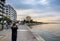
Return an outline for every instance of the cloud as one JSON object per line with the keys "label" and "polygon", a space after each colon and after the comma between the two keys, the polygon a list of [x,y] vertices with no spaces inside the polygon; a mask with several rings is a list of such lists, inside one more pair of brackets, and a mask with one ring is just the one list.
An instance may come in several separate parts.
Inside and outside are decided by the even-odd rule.
{"label": "cloud", "polygon": [[30,9],[34,8],[34,9],[36,8],[40,8],[41,5],[41,8],[44,7],[39,1],[43,2],[40,0],[36,1],[38,0],[17,0],[19,1],[15,0],[10,0],[12,1],[9,0],[5,1],[9,4],[11,4],[14,8],[19,9]]}
{"label": "cloud", "polygon": [[27,4],[35,5],[33,4],[35,4],[35,0],[22,0],[22,3]]}
{"label": "cloud", "polygon": [[17,9],[35,9],[35,8],[39,9],[43,8],[42,9],[49,7],[54,7],[52,6],[56,7],[57,6],[55,5],[60,6],[60,2],[59,4],[60,1],[58,0],[17,0],[19,1],[15,0],[7,0],[6,2],[10,4]]}
{"label": "cloud", "polygon": [[16,9],[18,17],[17,18],[18,20],[22,18],[25,18],[26,16],[30,16],[34,19],[47,20],[59,20],[60,18],[57,16],[60,16],[60,0],[17,0],[19,1],[15,0],[6,0],[7,4],[9,4]]}
{"label": "cloud", "polygon": [[50,6],[60,6],[60,0],[50,0],[49,2]]}
{"label": "cloud", "polygon": [[14,8],[19,9],[31,9],[32,7],[33,6],[29,4],[25,4],[24,1],[25,0],[17,0],[19,1],[15,0],[10,0],[12,1],[8,0],[6,1],[8,5],[9,4],[13,6]]}
{"label": "cloud", "polygon": [[[30,9],[28,10],[16,10],[18,15],[18,19],[17,17],[18,21],[22,16],[23,19],[27,17],[25,16],[31,16],[33,20],[39,20],[37,19],[42,20],[59,20],[60,18],[60,14],[58,12],[58,14],[55,12],[50,12],[46,13],[48,12],[42,13],[36,13],[34,9]],[[37,11],[37,10],[36,9],[36,11]]]}

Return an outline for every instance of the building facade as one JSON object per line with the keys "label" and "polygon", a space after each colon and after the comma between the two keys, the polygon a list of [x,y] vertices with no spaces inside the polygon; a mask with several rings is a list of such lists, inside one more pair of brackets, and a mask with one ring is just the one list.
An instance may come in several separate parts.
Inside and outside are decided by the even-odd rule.
{"label": "building facade", "polygon": [[16,10],[15,12],[14,8],[9,5],[5,5],[5,12],[6,16],[12,20],[12,21],[16,21],[17,17]]}
{"label": "building facade", "polygon": [[0,0],[0,18],[2,18],[2,15],[6,15],[4,12],[4,10],[5,0]]}

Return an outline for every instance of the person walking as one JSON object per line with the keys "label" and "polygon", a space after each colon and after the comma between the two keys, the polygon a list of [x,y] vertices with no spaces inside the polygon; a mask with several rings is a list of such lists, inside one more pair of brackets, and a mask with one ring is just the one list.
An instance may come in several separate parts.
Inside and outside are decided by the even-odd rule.
{"label": "person walking", "polygon": [[13,23],[12,28],[11,26],[12,32],[12,41],[16,41],[17,39],[17,31],[18,27],[17,27],[16,23]]}

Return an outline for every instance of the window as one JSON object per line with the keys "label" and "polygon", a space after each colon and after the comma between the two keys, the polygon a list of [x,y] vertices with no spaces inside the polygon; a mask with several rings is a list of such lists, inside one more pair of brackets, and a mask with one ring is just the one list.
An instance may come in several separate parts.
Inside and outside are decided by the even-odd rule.
{"label": "window", "polygon": [[8,10],[7,8],[6,10]]}
{"label": "window", "polygon": [[8,12],[7,10],[6,12]]}
{"label": "window", "polygon": [[10,14],[9,13],[9,15],[10,15]]}

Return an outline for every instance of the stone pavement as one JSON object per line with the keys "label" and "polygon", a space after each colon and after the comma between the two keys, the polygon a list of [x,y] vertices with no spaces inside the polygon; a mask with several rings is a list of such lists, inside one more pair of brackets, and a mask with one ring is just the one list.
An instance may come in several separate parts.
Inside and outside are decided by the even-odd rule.
{"label": "stone pavement", "polygon": [[17,38],[18,36],[17,41],[21,40],[19,41],[38,41],[35,37],[27,27],[27,26],[22,25],[22,27],[21,25],[19,30],[18,28],[18,34]]}
{"label": "stone pavement", "polygon": [[[19,30],[18,28],[17,39],[17,41],[38,41],[34,34],[28,29],[28,26],[24,25],[20,25],[18,26]],[[11,41],[11,30],[9,30],[8,33],[1,41]],[[42,41],[41,39],[40,41]]]}
{"label": "stone pavement", "polygon": [[8,31],[9,33],[11,29],[5,29],[1,31],[0,32],[0,41],[7,35],[8,35]]}

